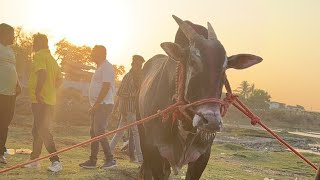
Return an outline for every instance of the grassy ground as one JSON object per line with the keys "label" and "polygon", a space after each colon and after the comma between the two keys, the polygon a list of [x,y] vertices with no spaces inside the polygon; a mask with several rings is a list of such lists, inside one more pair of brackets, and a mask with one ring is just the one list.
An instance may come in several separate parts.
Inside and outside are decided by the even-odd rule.
{"label": "grassy ground", "polygon": [[[240,116],[238,112],[234,113],[231,111],[230,115],[225,118],[226,122],[238,125],[238,127],[226,127],[223,132],[218,134],[216,139],[213,144],[211,157],[206,169],[203,174],[202,179],[210,180],[215,179],[221,180],[238,179],[249,180],[263,179],[267,177],[281,180],[292,179],[313,179],[315,172],[294,154],[288,152],[265,132],[260,130],[244,128],[239,128],[245,125],[250,125],[249,121]],[[118,167],[106,171],[101,169],[89,170],[81,169],[78,164],[88,159],[89,153],[89,146],[87,145],[59,155],[63,164],[63,171],[55,174],[47,172],[46,168],[50,163],[49,159],[41,161],[41,168],[36,170],[24,169],[17,169],[7,173],[0,175],[0,180],[5,179],[88,179],[132,180],[137,179],[139,168],[138,164],[130,163],[127,155],[117,149],[116,148],[115,157],[118,163]],[[87,102],[78,97],[72,98],[76,93],[72,91],[63,92],[64,97],[61,97],[56,110],[57,114],[52,126],[57,148],[61,149],[79,143],[89,138],[89,128],[90,122],[87,114],[88,104]],[[10,127],[7,147],[15,149],[24,148],[32,149],[32,138],[31,134],[32,122],[32,116],[30,110],[30,103],[27,97],[20,96],[17,102],[16,111],[16,116]],[[295,136],[284,131],[279,133],[283,138],[296,147],[302,149],[310,144],[319,144],[318,139]],[[6,166],[0,164],[0,169],[12,166],[25,161],[29,160],[29,155],[14,154],[6,156],[9,162]],[[280,120],[276,119],[274,120],[266,119],[266,124],[274,128],[292,127],[292,122],[284,124],[285,126],[278,127]],[[177,176],[171,175],[172,180],[184,179],[186,168],[185,166]],[[319,156],[312,154],[303,154],[310,160],[315,163],[319,162]],[[112,122],[108,125],[110,130],[116,127],[117,122]],[[100,153],[98,165],[102,165],[103,161],[102,151]],[[308,123],[300,123],[301,129],[310,129],[304,125]],[[318,128],[317,121],[313,121],[313,128]],[[43,147],[43,155],[47,154]]]}
{"label": "grassy ground", "polygon": [[[284,180],[285,179],[313,179],[314,171],[308,166],[293,154],[288,152],[277,152],[259,151],[234,143],[217,141],[213,146],[211,158],[201,179],[263,179],[266,177]],[[37,170],[21,169],[17,169],[1,175],[0,179],[97,179],[124,180],[137,179],[139,165],[129,162],[128,157],[123,153],[117,150],[115,155],[119,165],[115,168],[106,171],[101,169],[91,170],[82,169],[77,165],[88,158],[89,151],[89,146],[85,146],[65,153],[60,156],[63,163],[63,171],[55,174],[46,171],[46,167],[51,163],[47,160],[41,161],[41,168]],[[58,148],[59,149],[78,143],[89,138],[88,133],[89,127],[85,126],[63,127],[59,126],[55,126],[54,133]],[[31,130],[29,125],[22,126],[14,124],[11,126],[7,146],[10,148],[31,148],[32,137],[30,132]],[[228,129],[224,132],[218,134],[218,138],[227,136],[242,137],[247,137],[251,136],[258,137],[268,136],[264,132],[240,129],[236,128]],[[0,168],[9,167],[28,160],[28,155],[22,155],[16,154],[7,156],[9,163],[7,166],[0,165]],[[313,162],[319,162],[319,156],[311,154],[304,154]],[[171,175],[172,179],[184,179],[185,168],[176,176]],[[103,163],[102,151],[100,154],[100,159],[99,164]],[[43,150],[43,156],[47,152]]]}

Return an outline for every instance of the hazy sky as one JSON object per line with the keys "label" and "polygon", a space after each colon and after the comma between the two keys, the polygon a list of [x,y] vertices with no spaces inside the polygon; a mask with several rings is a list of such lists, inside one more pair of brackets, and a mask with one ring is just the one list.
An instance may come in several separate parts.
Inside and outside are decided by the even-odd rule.
{"label": "hazy sky", "polygon": [[48,34],[52,50],[55,43],[64,37],[78,45],[85,45],[104,44],[108,50],[108,59],[115,64],[122,64],[129,68],[132,54],[142,54],[147,60],[157,53],[164,53],[160,46],[160,42],[173,41],[175,33],[178,27],[170,15],[174,14],[182,18],[206,26],[207,21],[211,22],[219,38],[229,55],[240,53],[251,53],[263,57],[264,61],[260,64],[245,70],[228,70],[228,75],[234,90],[244,79],[255,84],[257,88],[266,90],[272,95],[272,100],[286,103],[292,105],[300,104],[309,109],[320,111],[320,65],[320,0],[226,0],[222,1],[212,0],[79,0],[0,0],[0,21],[16,26],[23,26],[27,31],[36,32],[42,32]]}

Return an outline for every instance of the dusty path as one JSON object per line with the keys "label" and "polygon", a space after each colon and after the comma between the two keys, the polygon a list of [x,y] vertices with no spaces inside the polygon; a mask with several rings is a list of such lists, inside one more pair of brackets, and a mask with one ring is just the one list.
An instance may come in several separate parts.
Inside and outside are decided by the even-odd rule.
{"label": "dusty path", "polygon": [[[237,126],[227,125],[227,128],[232,128],[239,129],[235,131],[231,130],[222,131],[221,133],[218,133],[214,142],[217,143],[230,143],[239,144],[251,149],[254,149],[260,151],[271,151],[275,152],[280,151],[287,151],[288,149],[282,145],[274,138],[270,135],[262,128],[258,126],[245,125]],[[315,154],[320,155],[320,133],[316,132],[294,132],[280,133],[284,130],[280,129],[272,130],[278,134],[278,135],[295,148],[302,152],[309,152]],[[319,147],[318,149],[314,147]]]}

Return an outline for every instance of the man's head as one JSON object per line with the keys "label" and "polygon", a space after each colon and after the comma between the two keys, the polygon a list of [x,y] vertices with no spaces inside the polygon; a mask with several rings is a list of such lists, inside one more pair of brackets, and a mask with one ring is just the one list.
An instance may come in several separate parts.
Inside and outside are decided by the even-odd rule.
{"label": "man's head", "polygon": [[133,55],[132,60],[132,61],[131,65],[133,70],[141,70],[142,68],[142,66],[145,61],[143,57],[139,55]]}
{"label": "man's head", "polygon": [[7,24],[3,23],[1,24],[0,25],[0,43],[6,46],[11,45],[14,43],[14,28],[11,26]]}
{"label": "man's head", "polygon": [[46,35],[40,33],[36,33],[38,34],[33,35],[33,50],[36,52],[43,49],[48,49],[48,39]]}
{"label": "man's head", "polygon": [[99,64],[105,60],[106,60],[107,52],[106,48],[104,46],[100,45],[96,45],[92,50],[91,57],[91,61],[97,64]]}

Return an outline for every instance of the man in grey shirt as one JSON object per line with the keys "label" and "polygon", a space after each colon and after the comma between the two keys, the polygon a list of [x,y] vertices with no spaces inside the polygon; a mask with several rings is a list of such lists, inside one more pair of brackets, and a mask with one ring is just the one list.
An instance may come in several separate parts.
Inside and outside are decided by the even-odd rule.
{"label": "man in grey shirt", "polygon": [[[107,126],[107,122],[110,117],[114,104],[113,95],[114,97],[115,79],[115,74],[113,66],[106,58],[106,47],[99,45],[97,45],[93,48],[91,56],[93,62],[97,64],[97,68],[95,72],[92,77],[89,90],[89,100],[91,107],[89,110],[89,112],[91,119],[91,125],[90,134],[92,138],[100,135],[104,134]],[[100,140],[91,143],[91,154],[90,159],[83,163],[79,164],[80,167],[91,169],[96,168],[97,157],[99,149],[99,145],[100,143],[104,151],[105,159],[105,163],[100,168],[106,169],[111,167],[116,166],[116,162],[113,157],[110,148],[107,138],[104,138]]]}
{"label": "man in grey shirt", "polygon": [[4,156],[4,152],[6,151],[5,144],[7,139],[8,129],[10,123],[13,117],[14,113],[16,96],[20,94],[21,90],[17,75],[16,68],[16,62],[15,55],[10,45],[12,45],[14,41],[14,28],[7,24],[3,23],[0,26],[0,163],[6,164],[7,162]]}

